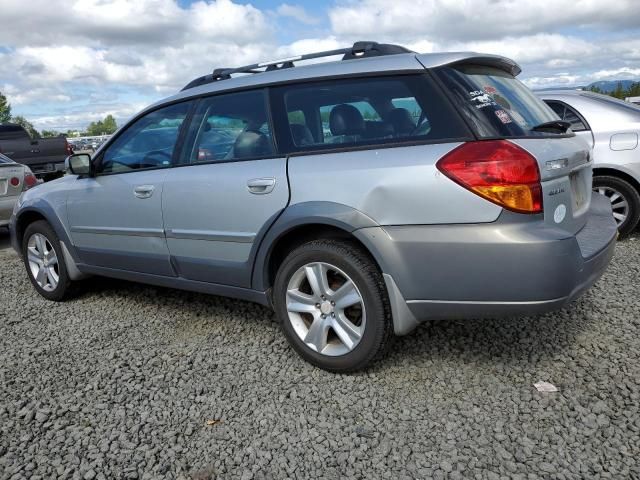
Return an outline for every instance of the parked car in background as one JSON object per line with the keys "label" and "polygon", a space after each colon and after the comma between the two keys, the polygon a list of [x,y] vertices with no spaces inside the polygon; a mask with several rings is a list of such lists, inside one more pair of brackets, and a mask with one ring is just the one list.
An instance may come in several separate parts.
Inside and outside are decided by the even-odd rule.
{"label": "parked car in background", "polygon": [[21,193],[40,183],[28,167],[17,163],[0,153],[0,227],[4,227],[8,226],[14,207]]}
{"label": "parked car in background", "polygon": [[61,175],[64,171],[64,163],[67,156],[74,152],[64,136],[49,138],[33,139],[22,126],[14,124],[1,124],[0,129],[0,152],[18,163],[28,166],[35,175],[46,180]]}
{"label": "parked car in background", "polygon": [[[24,259],[26,271],[36,291],[47,299],[62,300],[84,275],[93,274],[246,299],[274,307],[290,345],[307,361],[333,372],[361,369],[383,351],[391,333],[404,336],[425,320],[538,313],[563,307],[583,293],[604,273],[613,253],[617,233],[608,200],[591,192],[591,164],[588,147],[516,78],[521,67],[505,57],[472,53],[418,54],[398,46],[359,41],[353,47],[220,71],[193,80],[183,91],[142,111],[103,145],[94,157],[82,153],[69,157],[69,175],[24,194],[11,220],[12,244]],[[344,60],[296,67],[294,62],[342,54]]]}
{"label": "parked car in background", "polygon": [[573,131],[579,136],[585,139],[593,149],[594,162],[593,173],[593,190],[607,197],[611,203],[614,216],[621,236],[626,236],[636,228],[640,219],[640,107],[612,97],[587,91],[575,90],[557,90],[536,92],[558,115],[561,119],[570,123]]}

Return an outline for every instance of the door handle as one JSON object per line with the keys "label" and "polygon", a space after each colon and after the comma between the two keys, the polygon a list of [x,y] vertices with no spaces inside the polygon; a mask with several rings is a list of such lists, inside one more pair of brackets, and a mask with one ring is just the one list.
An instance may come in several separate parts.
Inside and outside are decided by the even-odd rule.
{"label": "door handle", "polygon": [[152,195],[154,191],[155,187],[152,185],[139,185],[141,186],[136,186],[134,189],[134,195],[138,198],[143,199],[150,198]]}
{"label": "door handle", "polygon": [[276,182],[275,178],[269,177],[271,178],[262,178],[252,179],[247,182],[247,186],[250,193],[257,194],[266,194],[271,193],[274,189]]}

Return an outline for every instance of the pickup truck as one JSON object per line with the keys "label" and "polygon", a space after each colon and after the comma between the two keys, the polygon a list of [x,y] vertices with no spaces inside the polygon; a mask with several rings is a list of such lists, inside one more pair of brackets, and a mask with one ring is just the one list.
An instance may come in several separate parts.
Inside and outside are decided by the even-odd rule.
{"label": "pickup truck", "polygon": [[22,126],[15,124],[0,124],[0,152],[16,162],[28,166],[37,177],[47,180],[61,175],[64,171],[64,163],[67,156],[74,152],[64,136],[42,139],[33,139]]}

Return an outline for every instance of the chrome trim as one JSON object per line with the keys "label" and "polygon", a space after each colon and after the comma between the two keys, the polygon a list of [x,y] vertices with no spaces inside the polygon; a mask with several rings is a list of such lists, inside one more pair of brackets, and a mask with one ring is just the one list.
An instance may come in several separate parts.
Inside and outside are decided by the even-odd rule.
{"label": "chrome trim", "polygon": [[164,237],[164,229],[145,228],[99,227],[79,226],[71,227],[71,231],[75,233],[100,234],[109,235],[137,236],[150,237]]}
{"label": "chrome trim", "polygon": [[253,243],[255,237],[255,233],[243,232],[231,232],[206,230],[176,229],[169,229],[165,232],[167,238],[182,239],[228,242],[239,243]]}

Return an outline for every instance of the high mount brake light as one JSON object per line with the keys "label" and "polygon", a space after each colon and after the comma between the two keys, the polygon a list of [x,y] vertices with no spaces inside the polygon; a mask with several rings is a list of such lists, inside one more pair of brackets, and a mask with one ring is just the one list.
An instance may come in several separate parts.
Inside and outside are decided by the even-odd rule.
{"label": "high mount brake light", "polygon": [[463,187],[507,209],[521,213],[539,213],[543,212],[542,192],[539,169],[536,159],[524,149],[506,140],[489,140],[483,141],[468,142],[454,149],[437,162],[436,167],[446,176]]}

